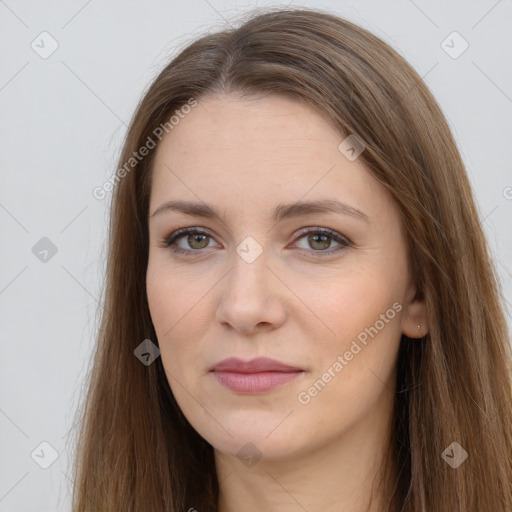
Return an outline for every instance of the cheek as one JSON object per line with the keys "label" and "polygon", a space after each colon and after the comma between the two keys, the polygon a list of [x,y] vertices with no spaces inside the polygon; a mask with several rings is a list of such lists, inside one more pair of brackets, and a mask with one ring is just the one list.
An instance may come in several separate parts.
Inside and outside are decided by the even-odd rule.
{"label": "cheek", "polygon": [[171,272],[168,268],[159,267],[155,272],[156,265],[148,267],[146,283],[147,295],[150,314],[157,337],[163,365],[172,389],[176,393],[175,387],[179,385],[170,377],[176,377],[176,380],[189,388],[193,385],[191,378],[205,372],[204,351],[201,340],[206,339],[205,332],[211,323],[212,313],[206,293],[212,285],[206,285],[205,281],[174,268]]}
{"label": "cheek", "polygon": [[352,265],[349,271],[332,272],[328,275],[321,275],[317,274],[313,277],[303,278],[294,285],[294,292],[301,300],[302,314],[296,311],[294,320],[303,322],[303,328],[309,330],[316,326],[319,332],[325,333],[324,339],[327,346],[332,348],[333,344],[340,343],[344,340],[348,341],[375,323],[403,294],[403,278],[397,275],[392,275],[389,269],[381,269],[379,265]]}
{"label": "cheek", "polygon": [[[404,278],[401,271],[394,273],[392,269],[377,265],[351,266],[351,271],[328,281],[321,279],[316,283],[322,283],[322,292],[310,283],[299,290],[303,297],[309,297],[310,301],[304,300],[317,315],[313,324],[309,318],[303,320],[302,329],[312,334],[307,339],[315,339],[309,350],[313,361],[312,366],[311,384],[320,379],[318,388],[322,389],[322,382],[330,389],[320,392],[324,397],[317,402],[325,405],[332,400],[342,400],[356,408],[372,402],[385,385],[393,386],[393,372],[401,335],[400,321],[403,307],[400,301],[403,294]],[[321,336],[311,333],[314,324],[327,335]]]}
{"label": "cheek", "polygon": [[162,336],[162,341],[174,337],[175,332],[183,329],[182,325],[188,321],[191,315],[196,317],[201,310],[205,294],[208,289],[208,285],[196,275],[192,275],[181,267],[170,265],[159,253],[152,256],[150,251],[149,263],[146,278],[146,287],[148,304],[152,319],[157,335]]}
{"label": "cheek", "polygon": [[[335,431],[340,428],[347,428],[377,408],[377,404],[391,400],[394,387],[395,367],[401,334],[400,322],[403,306],[398,302],[400,298],[394,277],[367,268],[363,271],[351,273],[324,288],[324,294],[316,296],[315,311],[332,332],[324,330],[330,334],[326,337],[314,336],[314,345],[308,347],[313,371],[296,396],[301,411],[310,418],[325,417],[324,429]],[[301,326],[307,337],[307,329],[311,332],[311,324]]]}

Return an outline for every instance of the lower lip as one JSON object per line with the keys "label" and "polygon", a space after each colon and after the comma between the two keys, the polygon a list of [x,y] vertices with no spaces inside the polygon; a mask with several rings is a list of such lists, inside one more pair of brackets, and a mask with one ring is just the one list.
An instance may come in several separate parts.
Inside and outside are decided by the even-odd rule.
{"label": "lower lip", "polygon": [[216,379],[223,385],[233,391],[250,394],[265,392],[274,389],[291,381],[303,373],[302,371],[292,372],[270,372],[248,373],[221,371],[212,372]]}

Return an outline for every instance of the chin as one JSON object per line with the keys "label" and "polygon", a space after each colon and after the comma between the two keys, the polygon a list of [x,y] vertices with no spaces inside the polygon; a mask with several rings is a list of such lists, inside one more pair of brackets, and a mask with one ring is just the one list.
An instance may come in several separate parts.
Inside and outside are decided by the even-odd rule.
{"label": "chin", "polygon": [[228,422],[224,422],[223,427],[233,435],[231,436],[221,428],[212,430],[212,422],[203,430],[197,432],[218,452],[238,458],[243,462],[245,458],[250,457],[254,459],[277,460],[285,459],[300,451],[302,444],[306,439],[301,439],[299,428],[295,429],[289,424],[287,429],[275,428],[282,421],[282,417],[257,426],[250,418],[246,417],[245,421],[241,420],[234,425]]}

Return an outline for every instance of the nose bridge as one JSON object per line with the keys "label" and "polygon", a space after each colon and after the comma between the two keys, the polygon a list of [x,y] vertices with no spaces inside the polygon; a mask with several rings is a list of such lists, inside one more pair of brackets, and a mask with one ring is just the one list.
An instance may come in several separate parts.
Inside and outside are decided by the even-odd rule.
{"label": "nose bridge", "polygon": [[234,255],[233,268],[231,274],[228,279],[230,287],[235,287],[237,296],[241,291],[243,296],[250,296],[256,293],[260,293],[262,288],[267,282],[268,277],[267,260],[268,251],[264,251],[263,246],[252,237],[249,236],[242,240],[236,248],[236,254]]}
{"label": "nose bridge", "polygon": [[233,264],[231,270],[227,276],[223,286],[221,298],[217,312],[217,320],[222,323],[227,323],[238,330],[248,332],[260,324],[273,324],[278,325],[284,321],[284,309],[275,296],[276,291],[270,280],[275,279],[268,267],[267,251],[263,251],[263,247],[253,239],[244,239],[236,248],[236,252],[233,256]]}

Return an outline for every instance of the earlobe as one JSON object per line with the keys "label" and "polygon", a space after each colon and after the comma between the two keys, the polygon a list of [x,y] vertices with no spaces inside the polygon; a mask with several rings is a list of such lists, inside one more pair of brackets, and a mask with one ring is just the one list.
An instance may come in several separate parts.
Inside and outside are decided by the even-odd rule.
{"label": "earlobe", "polygon": [[412,294],[412,297],[406,305],[402,319],[402,333],[409,338],[423,338],[428,332],[428,319],[426,303],[424,298],[414,290],[409,294],[409,298]]}

